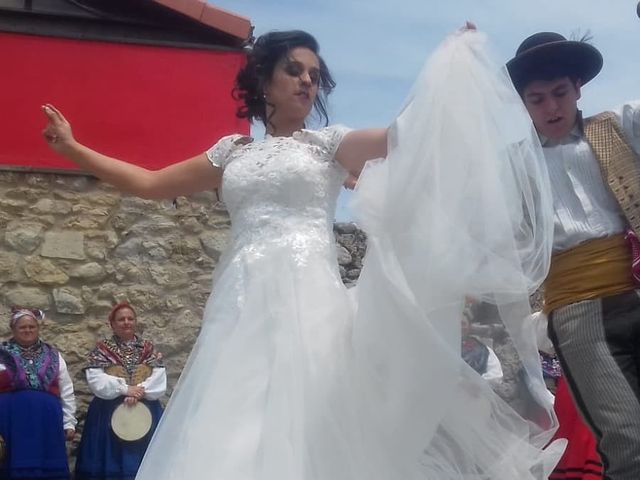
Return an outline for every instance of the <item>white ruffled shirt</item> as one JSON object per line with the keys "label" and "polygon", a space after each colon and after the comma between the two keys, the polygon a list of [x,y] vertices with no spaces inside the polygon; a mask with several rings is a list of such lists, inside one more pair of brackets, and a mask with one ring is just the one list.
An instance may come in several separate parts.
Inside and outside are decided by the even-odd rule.
{"label": "white ruffled shirt", "polygon": [[[74,390],[72,380],[68,371],[67,365],[61,354],[59,352],[59,377],[60,397],[63,414],[63,428],[66,430],[75,430],[77,423],[77,419],[75,418],[76,408],[76,404]],[[6,366],[0,362],[0,371],[6,370]]]}
{"label": "white ruffled shirt", "polygon": [[[107,374],[102,368],[90,368],[85,371],[87,382],[91,391],[96,397],[107,400],[126,395],[128,386],[125,380],[119,377]],[[162,367],[153,368],[151,375],[145,380],[137,385],[144,387],[145,391],[144,398],[148,400],[157,400],[165,394],[167,387],[166,369]]]}
{"label": "white ruffled shirt", "polygon": [[[586,240],[609,237],[624,231],[626,222],[614,196],[602,178],[599,165],[594,153],[577,125],[568,136],[560,141],[553,141],[541,135],[540,137],[550,177],[554,201],[554,252],[560,252],[572,248]],[[627,138],[635,152],[640,155],[640,101],[633,101],[613,110]]]}
{"label": "white ruffled shirt", "polygon": [[76,403],[73,384],[65,361],[59,353],[59,375],[60,395],[63,413],[63,426],[65,430],[73,429],[74,431],[77,424],[77,419],[75,418],[76,408]]}

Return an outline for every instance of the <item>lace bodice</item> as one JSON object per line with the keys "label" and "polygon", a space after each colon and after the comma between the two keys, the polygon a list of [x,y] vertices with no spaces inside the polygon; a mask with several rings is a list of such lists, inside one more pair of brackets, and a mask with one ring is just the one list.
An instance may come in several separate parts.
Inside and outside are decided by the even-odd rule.
{"label": "lace bodice", "polygon": [[346,171],[334,159],[335,152],[348,129],[342,126],[331,126],[318,131],[302,130],[294,133],[292,137],[268,137],[264,140],[243,145],[241,135],[232,135],[223,138],[206,153],[213,165],[224,169],[222,184],[222,196],[231,218],[234,246],[253,244],[259,245],[271,240],[290,243],[301,250],[319,242],[328,243],[327,238],[331,232],[337,197],[342,183],[346,177]]}

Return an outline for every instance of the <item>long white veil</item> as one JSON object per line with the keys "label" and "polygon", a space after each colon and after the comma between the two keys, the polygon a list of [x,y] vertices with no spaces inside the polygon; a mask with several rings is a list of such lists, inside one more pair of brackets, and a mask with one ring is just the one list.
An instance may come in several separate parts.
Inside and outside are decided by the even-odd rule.
{"label": "long white veil", "polygon": [[[390,129],[389,152],[386,162],[371,161],[361,176],[350,206],[368,235],[368,249],[356,293],[358,309],[352,335],[364,418],[375,418],[380,437],[365,439],[363,448],[371,464],[372,478],[485,479],[546,479],[562,450],[562,441],[544,449],[552,436],[556,421],[543,383],[535,337],[526,319],[530,313],[529,296],[546,277],[551,253],[553,226],[552,201],[542,150],[528,115],[505,70],[489,58],[486,35],[470,31],[453,34],[437,49],[420,75],[402,111]],[[460,359],[460,327],[465,298],[469,297],[493,306],[495,321],[504,323],[522,362],[524,378],[536,406],[526,418],[496,395],[481,377]],[[392,462],[387,455],[376,455],[380,438],[392,439]],[[410,467],[419,456],[421,470]],[[368,405],[375,405],[376,411],[367,411]],[[367,402],[367,397],[383,401]]]}

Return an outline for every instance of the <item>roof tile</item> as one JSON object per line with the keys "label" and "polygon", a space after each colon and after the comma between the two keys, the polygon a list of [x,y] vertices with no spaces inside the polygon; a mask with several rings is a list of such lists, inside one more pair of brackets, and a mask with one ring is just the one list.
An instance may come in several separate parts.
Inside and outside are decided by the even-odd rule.
{"label": "roof tile", "polygon": [[205,0],[153,0],[154,2],[162,5],[199,21],[206,4]]}
{"label": "roof tile", "polygon": [[252,28],[250,19],[212,5],[205,0],[150,0],[191,18],[203,24],[228,34],[242,40],[246,40],[251,37]]}
{"label": "roof tile", "polygon": [[209,4],[204,7],[200,21],[205,24],[217,29],[224,31],[236,37],[246,40],[251,36],[252,30],[251,23],[249,19]]}

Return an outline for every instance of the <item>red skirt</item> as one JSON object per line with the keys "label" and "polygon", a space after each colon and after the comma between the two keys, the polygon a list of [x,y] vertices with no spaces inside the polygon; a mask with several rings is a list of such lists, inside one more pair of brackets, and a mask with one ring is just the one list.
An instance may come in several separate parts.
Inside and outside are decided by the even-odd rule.
{"label": "red skirt", "polygon": [[559,428],[554,438],[565,438],[569,441],[567,448],[558,465],[549,478],[551,480],[601,480],[603,476],[602,464],[598,453],[595,437],[583,421],[575,406],[564,377],[561,377],[558,383],[554,407],[559,423]]}

